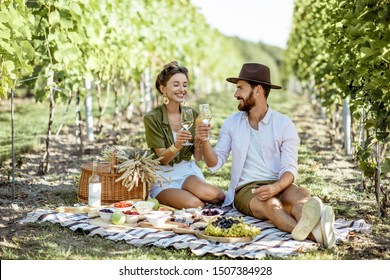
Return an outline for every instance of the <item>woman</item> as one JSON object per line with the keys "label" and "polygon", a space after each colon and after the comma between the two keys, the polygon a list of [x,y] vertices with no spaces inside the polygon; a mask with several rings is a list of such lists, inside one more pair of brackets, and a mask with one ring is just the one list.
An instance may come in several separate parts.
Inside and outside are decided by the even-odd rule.
{"label": "woman", "polygon": [[[192,158],[193,155],[196,161],[202,160],[201,140],[192,138],[195,133],[194,125],[187,131],[181,129],[181,111],[183,107],[181,103],[185,101],[185,97],[187,93],[188,81],[188,70],[184,67],[180,66],[174,61],[165,65],[163,70],[158,75],[156,81],[156,87],[159,93],[163,95],[163,104],[145,114],[144,119],[144,123],[147,143],[149,148],[160,158],[161,166],[160,175],[170,180],[167,182],[159,182],[150,189],[150,196],[157,199],[161,203],[178,209],[204,207],[205,203],[219,204],[224,200],[225,194],[221,189],[206,182],[201,170]],[[194,144],[191,146],[182,146],[187,140]],[[195,120],[198,115],[197,111],[192,108]]]}

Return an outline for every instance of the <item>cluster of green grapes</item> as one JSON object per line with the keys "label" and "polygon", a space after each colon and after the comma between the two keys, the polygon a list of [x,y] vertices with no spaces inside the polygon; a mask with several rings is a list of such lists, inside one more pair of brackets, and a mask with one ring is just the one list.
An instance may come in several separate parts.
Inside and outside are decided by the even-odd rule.
{"label": "cluster of green grapes", "polygon": [[234,237],[238,237],[251,236],[252,238],[257,235],[260,234],[261,230],[260,228],[249,225],[245,223],[242,217],[239,218],[237,217],[222,216],[217,218],[210,221],[205,229],[205,233],[211,236]]}

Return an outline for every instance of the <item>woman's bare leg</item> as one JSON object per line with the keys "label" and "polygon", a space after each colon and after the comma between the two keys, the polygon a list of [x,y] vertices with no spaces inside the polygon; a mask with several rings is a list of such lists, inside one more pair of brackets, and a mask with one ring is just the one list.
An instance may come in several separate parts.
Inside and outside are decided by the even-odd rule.
{"label": "woman's bare leg", "polygon": [[202,201],[214,204],[220,204],[225,199],[225,195],[223,191],[219,188],[201,180],[199,177],[195,176],[189,176],[185,181],[182,187],[182,189],[187,191],[191,193]]}
{"label": "woman's bare leg", "polygon": [[161,203],[175,208],[178,209],[187,208],[191,208],[204,207],[204,202],[194,195],[188,191],[186,190],[170,188],[162,191],[156,196],[157,200]]}

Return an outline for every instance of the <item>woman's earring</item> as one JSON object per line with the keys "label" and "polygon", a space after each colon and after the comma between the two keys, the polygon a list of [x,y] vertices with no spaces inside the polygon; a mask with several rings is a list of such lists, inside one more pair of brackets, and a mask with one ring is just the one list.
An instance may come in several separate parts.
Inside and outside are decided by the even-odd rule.
{"label": "woman's earring", "polygon": [[165,92],[163,95],[163,100],[162,98],[163,104],[168,105],[169,103],[169,99],[166,94]]}

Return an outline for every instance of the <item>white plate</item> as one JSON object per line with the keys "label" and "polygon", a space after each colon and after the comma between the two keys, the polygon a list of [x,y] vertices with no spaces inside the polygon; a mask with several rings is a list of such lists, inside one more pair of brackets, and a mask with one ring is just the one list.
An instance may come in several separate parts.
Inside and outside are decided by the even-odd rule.
{"label": "white plate", "polygon": [[[208,222],[213,219],[213,218],[218,217],[222,215],[224,211],[221,210],[216,208],[215,209],[211,208],[213,209],[203,209],[200,214],[204,221]],[[211,216],[203,215],[202,213],[203,211],[207,211],[208,210],[215,211],[219,212],[216,214]]]}
{"label": "white plate", "polygon": [[192,218],[193,216],[193,214],[185,212],[184,213],[174,214],[173,217],[176,218]]}
{"label": "white plate", "polygon": [[186,212],[194,214],[194,213],[202,211],[202,208],[200,207],[196,208],[189,208],[185,209]]}
{"label": "white plate", "polygon": [[172,211],[168,211],[167,209],[167,211],[157,210],[153,210],[148,213],[153,214],[161,214],[170,215],[168,216],[172,215]]}

